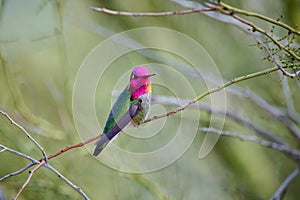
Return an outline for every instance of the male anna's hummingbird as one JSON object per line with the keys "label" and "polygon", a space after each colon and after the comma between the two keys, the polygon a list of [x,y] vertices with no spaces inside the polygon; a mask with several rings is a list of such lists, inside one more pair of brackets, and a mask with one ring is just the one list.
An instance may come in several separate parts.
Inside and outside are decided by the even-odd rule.
{"label": "male anna's hummingbird", "polygon": [[151,74],[145,67],[141,66],[136,66],[132,71],[130,78],[130,83],[123,91],[119,96],[116,101],[112,108],[105,125],[103,132],[100,139],[96,143],[96,147],[93,154],[96,157],[105,147],[125,126],[131,122],[135,126],[139,124],[143,120],[146,118],[149,112],[151,100],[151,84],[150,77],[156,74]]}

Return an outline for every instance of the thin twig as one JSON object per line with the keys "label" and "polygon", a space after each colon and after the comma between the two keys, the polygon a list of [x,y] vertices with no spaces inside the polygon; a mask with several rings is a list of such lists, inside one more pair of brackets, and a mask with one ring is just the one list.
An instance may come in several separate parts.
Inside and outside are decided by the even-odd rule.
{"label": "thin twig", "polygon": [[232,11],[235,13],[240,14],[247,16],[254,17],[262,20],[265,21],[269,22],[273,24],[281,27],[287,30],[292,33],[294,33],[298,35],[300,35],[300,32],[284,23],[281,22],[265,16],[260,14],[248,11],[243,10],[229,5],[222,2],[220,2],[220,5],[227,10]]}
{"label": "thin twig", "polygon": [[28,169],[34,165],[38,164],[36,163],[30,162],[32,163],[30,163],[24,167],[19,170],[16,171],[6,175],[0,178],[0,182],[6,179],[19,174],[23,172]]}
{"label": "thin twig", "polygon": [[268,32],[260,28],[253,23],[242,18],[234,14],[231,14],[230,12],[219,9],[219,10],[222,14],[226,14],[231,16],[235,19],[241,22],[242,23],[247,25],[251,27],[253,32],[257,31],[258,32],[262,34],[272,41],[279,49],[283,49],[286,53],[290,55],[297,60],[300,61],[300,56],[299,56],[294,52],[292,51],[288,48],[282,44],[268,33]]}
{"label": "thin twig", "polygon": [[[6,149],[4,150],[17,155],[27,159],[31,161],[36,164],[37,164],[40,162],[36,160],[30,156],[28,156],[28,155],[17,151],[9,148],[1,144],[0,143],[0,148],[4,149]],[[4,152],[3,150],[2,152]]]}
{"label": "thin twig", "polygon": [[284,152],[291,156],[296,160],[299,160],[300,158],[300,151],[297,150],[290,147],[286,145],[279,144],[277,143],[264,140],[255,136],[251,136],[238,134],[228,131],[219,130],[219,129],[203,127],[198,129],[203,132],[208,132],[221,135],[227,136],[242,140],[243,141],[249,141],[257,143],[263,146],[271,148],[277,150],[281,152]]}
{"label": "thin twig", "polygon": [[35,145],[39,148],[42,153],[43,157],[44,158],[46,162],[48,162],[46,153],[45,152],[41,145],[26,131],[22,126],[17,123],[5,112],[1,110],[0,109],[0,113],[7,118],[10,122],[12,124],[21,130]]}
{"label": "thin twig", "polygon": [[281,199],[283,195],[283,193],[291,182],[293,180],[297,177],[300,172],[300,166],[298,166],[285,180],[280,186],[273,196],[269,199],[272,200],[281,200]]}
{"label": "thin twig", "polygon": [[77,191],[85,200],[89,200],[88,196],[82,191],[82,189],[74,184],[60,173],[48,163],[44,164],[44,166],[53,172],[61,179],[65,182],[71,187]]}
{"label": "thin twig", "polygon": [[291,78],[297,77],[296,76],[296,74],[294,73],[290,73],[285,70],[278,61],[278,59],[276,59],[270,50],[270,49],[267,44],[261,41],[257,38],[256,37],[257,42],[261,45],[268,54],[272,62],[281,70],[283,74]]}
{"label": "thin twig", "polygon": [[148,16],[152,17],[167,16],[178,15],[182,15],[194,13],[205,12],[213,11],[216,9],[212,8],[196,9],[183,10],[177,11],[158,12],[131,12],[121,11],[111,10],[106,8],[90,7],[93,11],[95,11],[113,15],[117,15],[130,16],[137,17]]}
{"label": "thin twig", "polygon": [[14,200],[16,200],[28,184],[30,181],[34,173],[44,164],[45,164],[46,161],[44,160],[42,160],[33,170],[29,171],[29,175],[27,179],[22,186],[16,195],[13,199]]}

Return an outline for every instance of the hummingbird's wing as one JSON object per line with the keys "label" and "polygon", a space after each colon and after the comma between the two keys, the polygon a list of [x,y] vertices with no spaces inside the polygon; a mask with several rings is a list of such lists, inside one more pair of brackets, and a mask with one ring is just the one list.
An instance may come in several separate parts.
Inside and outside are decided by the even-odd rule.
{"label": "hummingbird's wing", "polygon": [[139,109],[140,111],[141,107],[141,102],[136,103],[138,104],[130,104],[129,110],[123,115],[109,132],[105,134],[109,140],[110,140],[116,136],[132,119],[133,117],[137,115]]}
{"label": "hummingbird's wing", "polygon": [[93,155],[96,156],[100,153],[109,142],[112,139],[131,121],[133,117],[135,117],[140,109],[141,109],[141,101],[139,101],[135,104],[130,104],[130,106],[128,110],[107,133],[101,135],[100,141],[99,139],[96,143],[96,145],[97,145],[94,151]]}
{"label": "hummingbird's wing", "polygon": [[97,141],[96,144],[97,145],[94,151],[93,155],[96,156],[100,153],[109,142],[112,139],[128,124],[141,108],[141,102],[139,101],[133,104],[130,103],[130,93],[128,89],[128,87],[126,87],[122,93],[120,95],[116,101],[110,113],[108,118],[102,135],[101,136],[100,140]]}
{"label": "hummingbird's wing", "polygon": [[104,128],[103,130],[103,134],[105,134],[109,132],[115,125],[118,120],[129,110],[130,104],[130,99],[131,95],[129,91],[129,87],[127,86],[122,92],[117,99],[112,108],[109,115]]}

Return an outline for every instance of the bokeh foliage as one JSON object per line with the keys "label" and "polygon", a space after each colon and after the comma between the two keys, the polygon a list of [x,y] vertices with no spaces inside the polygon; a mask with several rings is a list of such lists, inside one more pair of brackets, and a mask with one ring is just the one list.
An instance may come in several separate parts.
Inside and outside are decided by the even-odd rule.
{"label": "bokeh foliage", "polygon": [[[112,16],[90,11],[89,6],[105,7],[116,10],[139,11],[164,11],[184,9],[173,2],[160,0],[92,1],[60,1],[38,0],[32,1],[2,0],[0,14],[0,107],[11,115],[21,124],[31,132],[33,137],[42,145],[48,154],[55,152],[64,146],[81,142],[74,126],[72,116],[72,89],[76,73],[87,54],[98,44],[112,34],[139,27],[163,27],[179,31],[191,37],[202,45],[208,52],[216,63],[222,75],[226,80],[270,67],[272,64],[263,60],[263,52],[256,47],[253,39],[232,25],[220,22],[200,14],[154,18],[138,17]],[[160,199],[165,197],[176,199],[265,199],[270,197],[289,173],[295,168],[296,163],[279,152],[250,143],[238,141],[230,138],[221,138],[209,156],[202,160],[198,160],[198,150],[205,135],[199,133],[194,142],[184,155],[170,166],[155,172],[144,174],[123,174],[98,163],[85,148],[74,150],[50,161],[60,172],[83,189],[91,199]],[[82,198],[75,191],[45,169],[40,169],[34,176],[28,187],[23,192],[20,199],[78,199]],[[299,24],[300,0],[278,1],[258,1],[254,4],[251,0],[227,2],[238,7],[260,13],[275,19],[284,14],[282,21],[292,26]],[[281,124],[245,99],[240,99],[233,95],[228,97],[228,109],[235,113],[248,118],[256,124],[283,138],[294,145],[298,145]],[[281,87],[281,79],[277,72],[238,84],[240,86],[251,90],[272,104],[282,107],[287,107]],[[22,133],[1,116],[0,121],[0,142],[11,148],[27,153],[38,159],[41,155],[35,147]],[[108,84],[96,95],[99,121],[103,124],[111,106],[111,89],[115,84],[117,70],[108,72],[103,84]],[[0,177],[20,168],[27,164],[24,160],[8,153],[0,153]],[[26,178],[27,172],[0,183],[1,188],[9,199],[16,194]],[[300,194],[299,188],[300,182],[299,177],[293,181],[288,190],[286,199],[297,199]],[[242,126],[227,119],[225,129],[245,134],[254,134]],[[294,79],[289,81],[296,109],[299,113],[299,88]],[[141,63],[149,60],[139,55],[133,56],[123,63]],[[200,124],[206,126],[210,116],[203,111]],[[119,63],[121,71],[128,71],[133,67]],[[165,94],[162,89],[157,88],[157,94]],[[265,26],[265,30],[271,30],[271,26]],[[178,119],[172,115],[175,124]],[[280,29],[276,33],[281,34]]]}

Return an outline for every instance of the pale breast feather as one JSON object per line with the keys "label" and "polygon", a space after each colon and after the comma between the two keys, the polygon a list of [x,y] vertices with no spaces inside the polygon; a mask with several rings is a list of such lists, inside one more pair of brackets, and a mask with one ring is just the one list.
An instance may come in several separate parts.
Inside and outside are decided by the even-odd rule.
{"label": "pale breast feather", "polygon": [[151,94],[149,93],[145,93],[147,94],[144,94],[140,96],[139,95],[139,99],[143,100],[142,101],[142,105],[141,108],[142,108],[138,113],[132,120],[133,125],[136,125],[137,124],[148,117],[149,112],[150,108],[151,98]]}

